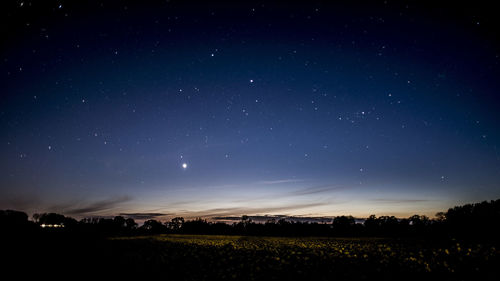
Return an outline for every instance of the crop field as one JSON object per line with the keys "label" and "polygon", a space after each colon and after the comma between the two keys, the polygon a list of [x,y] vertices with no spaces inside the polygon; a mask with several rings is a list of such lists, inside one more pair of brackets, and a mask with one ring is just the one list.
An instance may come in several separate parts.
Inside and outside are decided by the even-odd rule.
{"label": "crop field", "polygon": [[388,280],[404,279],[475,280],[494,280],[500,270],[500,250],[494,246],[486,244],[465,244],[454,240],[434,242],[422,240],[404,240],[369,238],[293,238],[201,235],[159,235],[151,236],[114,238],[110,240],[112,260],[118,265],[126,268],[132,273],[146,273],[167,279],[184,280],[295,280],[299,279],[316,280],[366,280],[376,278]]}

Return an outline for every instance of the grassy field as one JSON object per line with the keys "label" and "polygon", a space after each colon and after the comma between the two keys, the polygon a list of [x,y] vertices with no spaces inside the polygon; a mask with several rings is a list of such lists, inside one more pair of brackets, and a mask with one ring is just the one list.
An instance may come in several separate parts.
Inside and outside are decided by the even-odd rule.
{"label": "grassy field", "polygon": [[166,279],[199,280],[363,280],[378,278],[389,280],[403,279],[466,280],[494,280],[500,271],[500,252],[494,245],[480,244],[464,244],[453,240],[447,241],[432,242],[421,240],[403,240],[368,238],[301,238],[189,235],[159,235],[155,236],[112,238],[110,242],[109,258],[115,264],[126,268],[132,273],[146,273]]}

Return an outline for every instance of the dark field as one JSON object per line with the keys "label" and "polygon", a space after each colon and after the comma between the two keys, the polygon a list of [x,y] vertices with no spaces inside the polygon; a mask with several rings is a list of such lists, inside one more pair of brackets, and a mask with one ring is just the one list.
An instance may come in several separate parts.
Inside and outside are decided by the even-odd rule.
{"label": "dark field", "polygon": [[333,238],[290,238],[194,235],[160,235],[156,236],[116,238],[109,240],[113,262],[123,266],[131,272],[138,273],[144,272],[166,279],[173,277],[185,280],[282,280],[299,279],[322,280],[368,280],[376,277],[386,279],[418,279],[427,278],[445,280],[453,280],[494,279],[498,271],[500,251],[492,245],[474,244],[465,245],[455,241],[433,243],[411,240],[394,240],[370,238],[349,239]]}
{"label": "dark field", "polygon": [[308,237],[302,238],[168,234],[164,235],[101,238],[52,233],[35,236],[3,238],[2,267],[16,273],[19,278],[48,273],[52,279],[69,280],[76,278],[118,280],[313,280],[388,280],[495,280],[500,272],[500,252],[498,246],[488,243],[459,242],[455,240],[396,239],[368,238],[320,238]]}

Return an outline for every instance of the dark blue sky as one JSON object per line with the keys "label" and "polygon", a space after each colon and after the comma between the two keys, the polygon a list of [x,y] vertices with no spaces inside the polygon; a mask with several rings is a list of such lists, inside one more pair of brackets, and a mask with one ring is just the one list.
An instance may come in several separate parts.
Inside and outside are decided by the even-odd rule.
{"label": "dark blue sky", "polygon": [[133,213],[196,216],[262,215],[266,214],[317,216],[386,214],[404,217],[415,213],[431,215],[457,204],[500,198],[499,107],[499,49],[497,31],[486,7],[434,6],[418,1],[377,1],[328,4],[322,1],[306,1],[287,5],[262,2],[217,3],[213,4],[184,1],[149,1],[140,5],[119,1],[6,1],[3,9],[0,75],[0,207],[35,212],[56,211],[76,217]]}

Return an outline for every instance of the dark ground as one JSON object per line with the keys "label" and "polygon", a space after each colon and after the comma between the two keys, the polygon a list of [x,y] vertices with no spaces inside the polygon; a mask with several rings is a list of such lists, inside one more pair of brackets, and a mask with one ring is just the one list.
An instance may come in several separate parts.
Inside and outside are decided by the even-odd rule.
{"label": "dark ground", "polygon": [[494,280],[499,275],[500,253],[495,245],[459,242],[455,240],[437,241],[360,238],[299,238],[187,235],[166,235],[113,238],[82,236],[53,232],[41,232],[38,236],[19,235],[2,238],[2,267],[21,279],[33,276],[48,276],[52,279],[79,279],[84,278],[118,280],[122,279],[187,280],[391,280]]}

